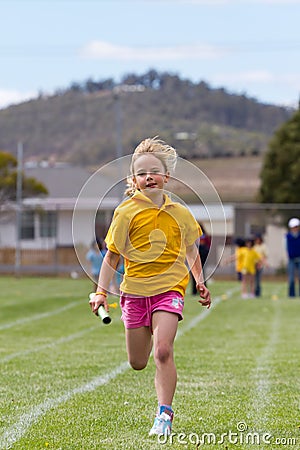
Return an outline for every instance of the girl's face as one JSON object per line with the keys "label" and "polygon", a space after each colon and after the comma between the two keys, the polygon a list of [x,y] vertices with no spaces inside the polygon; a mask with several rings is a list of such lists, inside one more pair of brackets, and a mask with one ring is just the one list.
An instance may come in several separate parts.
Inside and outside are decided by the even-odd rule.
{"label": "girl's face", "polygon": [[133,168],[133,180],[136,186],[136,188],[149,197],[153,194],[157,194],[159,190],[162,192],[164,185],[167,181],[169,177],[169,175],[166,171],[162,162],[154,154],[149,153],[145,154],[141,154],[134,163]]}

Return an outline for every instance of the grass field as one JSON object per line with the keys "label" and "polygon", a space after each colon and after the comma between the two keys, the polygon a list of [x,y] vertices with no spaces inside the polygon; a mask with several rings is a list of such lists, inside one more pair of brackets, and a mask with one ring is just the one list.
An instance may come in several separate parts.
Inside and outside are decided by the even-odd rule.
{"label": "grass field", "polygon": [[113,322],[104,326],[89,310],[87,297],[91,284],[89,280],[38,278],[17,279],[2,277],[0,281],[0,393],[0,449],[34,450],[51,449],[60,450],[139,449],[257,449],[300,449],[299,416],[300,300],[286,299],[286,284],[278,282],[263,283],[263,299],[240,300],[237,282],[213,282],[210,287],[214,300],[214,307],[208,311],[199,306],[194,298],[187,294],[184,321],[180,323],[175,348],[178,382],[174,404],[175,414],[172,437],[166,441],[147,436],[157,407],[153,382],[154,368],[152,359],[145,371],[135,372],[127,366],[123,329],[119,308],[111,311]]}

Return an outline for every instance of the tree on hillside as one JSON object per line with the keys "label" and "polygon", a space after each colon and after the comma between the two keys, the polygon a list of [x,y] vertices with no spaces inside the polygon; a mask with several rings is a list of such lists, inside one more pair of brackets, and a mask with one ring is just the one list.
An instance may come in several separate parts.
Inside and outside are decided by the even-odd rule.
{"label": "tree on hillside", "polygon": [[275,134],[269,145],[269,149],[265,156],[263,167],[261,173],[261,184],[259,196],[259,200],[263,203],[299,203],[300,181],[300,110],[298,110]]}
{"label": "tree on hillside", "polygon": [[[0,208],[8,201],[16,201],[17,171],[17,161],[15,157],[11,154],[4,151],[0,151]],[[23,173],[22,180],[22,198],[28,197],[35,196],[48,193],[46,187],[39,181],[32,177],[25,177]]]}

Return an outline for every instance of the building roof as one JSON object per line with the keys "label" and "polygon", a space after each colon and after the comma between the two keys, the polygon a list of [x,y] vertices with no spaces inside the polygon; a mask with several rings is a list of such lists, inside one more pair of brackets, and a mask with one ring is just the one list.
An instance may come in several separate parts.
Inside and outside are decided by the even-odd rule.
{"label": "building roof", "polygon": [[76,203],[82,209],[86,209],[98,205],[103,208],[115,208],[125,189],[125,184],[124,179],[118,183],[119,177],[115,174],[104,173],[101,169],[94,172],[84,168],[66,165],[59,166],[47,166],[25,167],[25,175],[28,177],[33,177],[44,184],[48,190],[48,195],[44,197],[30,198],[24,199],[24,204],[34,206],[38,205],[43,206],[48,209],[59,207],[63,209],[73,209]]}
{"label": "building roof", "polygon": [[48,190],[48,198],[76,198],[79,194],[83,186],[92,174],[86,169],[74,166],[42,167],[25,168],[25,175],[29,177],[33,177],[44,184]]}

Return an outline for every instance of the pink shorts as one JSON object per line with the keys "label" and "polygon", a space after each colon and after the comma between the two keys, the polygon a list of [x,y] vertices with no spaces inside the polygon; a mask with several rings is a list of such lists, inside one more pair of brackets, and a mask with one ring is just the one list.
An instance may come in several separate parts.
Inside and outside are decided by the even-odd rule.
{"label": "pink shorts", "polygon": [[122,293],[120,299],[120,304],[122,311],[122,319],[126,328],[137,328],[146,326],[151,328],[151,324],[152,314],[156,311],[164,311],[174,313],[178,315],[178,319],[179,321],[183,319],[182,313],[184,305],[184,300],[181,294],[175,291],[169,291],[167,292],[148,297],[131,296],[130,294]]}

